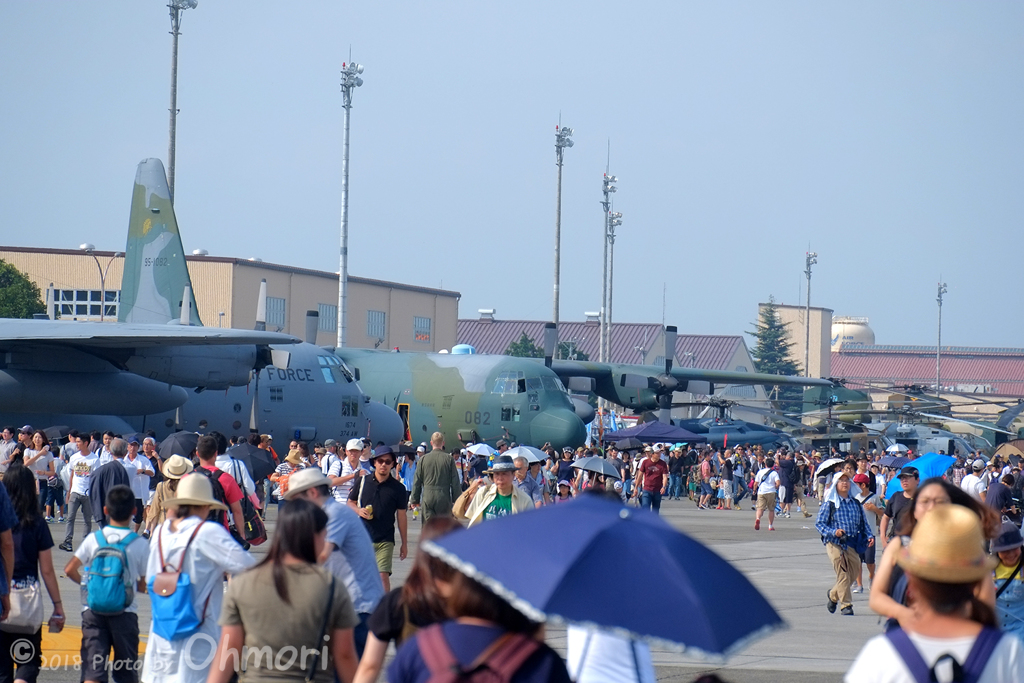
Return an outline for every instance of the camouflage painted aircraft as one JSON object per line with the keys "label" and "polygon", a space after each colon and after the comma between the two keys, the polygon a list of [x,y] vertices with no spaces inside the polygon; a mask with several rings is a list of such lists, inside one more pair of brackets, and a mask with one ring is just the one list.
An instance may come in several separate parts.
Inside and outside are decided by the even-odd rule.
{"label": "camouflage painted aircraft", "polygon": [[[444,432],[448,444],[495,441],[504,438],[539,447],[548,442],[556,447],[581,445],[585,438],[585,423],[593,419],[594,410],[584,403],[570,399],[564,385],[578,391],[595,391],[597,395],[636,411],[663,408],[675,390],[713,393],[716,384],[787,384],[832,386],[827,380],[672,367],[671,359],[665,367],[552,360],[557,341],[553,323],[545,326],[545,360],[494,355],[418,353],[400,353],[354,349],[334,349],[334,353],[354,369],[361,385],[376,399],[395,409],[404,418],[407,440],[420,441],[436,430]],[[675,327],[666,329],[666,347],[675,349]]]}
{"label": "camouflage painted aircraft", "polygon": [[153,429],[160,435],[181,429],[241,434],[253,430],[287,439],[297,437],[305,440],[362,436],[393,443],[402,435],[397,413],[367,398],[344,363],[328,352],[293,336],[267,332],[201,327],[162,163],[148,158],[138,166],[132,200],[118,324],[47,321],[0,321],[0,350],[6,351],[0,371],[0,417],[5,424],[70,425],[79,428],[109,428],[119,432]]}
{"label": "camouflage painted aircraft", "polygon": [[[535,445],[572,446],[582,444],[594,410],[568,396],[562,378],[575,390],[591,390],[628,408],[642,410],[663,406],[674,390],[713,393],[715,384],[821,384],[825,380],[676,368],[668,360],[665,368],[551,360],[555,342],[553,325],[545,336],[545,361],[501,356],[407,353],[321,348],[309,343],[214,350],[169,345],[159,352],[135,353],[133,363],[115,367],[135,383],[144,377],[160,377],[162,389],[175,397],[163,404],[102,405],[104,413],[121,415],[125,424],[136,430],[151,428],[162,434],[175,429],[218,430],[228,435],[254,431],[307,440],[368,435],[376,442],[425,441],[434,430],[443,432],[450,446],[471,442],[494,442],[502,438]],[[133,195],[121,304],[121,322],[159,324],[177,320],[180,325],[164,329],[213,335],[215,331],[199,327],[200,322],[161,162],[152,159],[141,162]],[[67,411],[70,415],[33,416],[35,423],[87,425],[80,411]],[[368,400],[361,387],[384,405]],[[93,412],[99,411],[95,402],[87,402]],[[186,393],[181,387],[197,388],[195,393]],[[669,328],[671,339],[673,349],[675,328]],[[254,369],[256,382],[246,380]]]}

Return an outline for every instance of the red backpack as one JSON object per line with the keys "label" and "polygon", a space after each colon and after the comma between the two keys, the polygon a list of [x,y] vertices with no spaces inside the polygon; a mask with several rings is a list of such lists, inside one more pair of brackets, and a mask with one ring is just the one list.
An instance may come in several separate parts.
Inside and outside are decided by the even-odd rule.
{"label": "red backpack", "polygon": [[440,624],[434,624],[417,632],[419,651],[430,672],[429,683],[510,683],[512,677],[519,669],[540,647],[539,641],[522,634],[507,633],[497,639],[480,654],[472,663],[465,667],[461,666],[447,643]]}

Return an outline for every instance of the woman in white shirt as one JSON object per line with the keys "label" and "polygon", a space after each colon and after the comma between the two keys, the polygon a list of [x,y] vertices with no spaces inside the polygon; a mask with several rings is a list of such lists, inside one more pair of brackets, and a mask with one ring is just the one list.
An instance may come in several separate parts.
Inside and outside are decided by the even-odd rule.
{"label": "woman in white shirt", "polygon": [[24,457],[24,465],[34,472],[37,483],[37,492],[45,485],[50,476],[56,476],[54,458],[48,438],[42,430],[36,430],[33,435],[31,448],[26,449]]}
{"label": "woman in white shirt", "polygon": [[907,618],[900,621],[901,626],[869,640],[847,673],[845,683],[914,683],[918,681],[950,681],[959,669],[962,676],[955,679],[991,683],[1024,681],[1024,644],[1016,636],[999,631],[994,610],[975,596],[980,583],[992,583],[991,573],[996,561],[985,553],[982,522],[974,512],[962,506],[946,504],[934,507],[919,520],[913,531],[910,545],[900,549],[897,561],[908,577],[909,589],[915,597]]}
{"label": "woman in white shirt", "polygon": [[[152,535],[147,573],[147,583],[166,566],[176,569],[181,563],[181,572],[189,575],[191,582],[191,601],[196,614],[201,621],[198,631],[186,637],[170,640],[163,639],[151,625],[142,674],[143,683],[205,683],[220,633],[218,621],[223,599],[223,578],[225,574],[236,574],[253,566],[256,560],[236,542],[220,524],[204,523],[211,509],[226,509],[224,505],[215,500],[209,478],[194,473],[180,479],[175,498],[163,501],[163,507],[175,509],[175,518],[166,520]],[[188,549],[182,564],[182,555],[187,545]]]}

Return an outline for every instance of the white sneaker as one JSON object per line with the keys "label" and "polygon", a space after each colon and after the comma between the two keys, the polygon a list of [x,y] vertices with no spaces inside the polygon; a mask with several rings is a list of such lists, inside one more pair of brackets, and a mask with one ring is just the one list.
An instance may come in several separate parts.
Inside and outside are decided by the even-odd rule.
{"label": "white sneaker", "polygon": [[851,593],[863,593],[863,588],[859,586],[855,586],[851,588]]}

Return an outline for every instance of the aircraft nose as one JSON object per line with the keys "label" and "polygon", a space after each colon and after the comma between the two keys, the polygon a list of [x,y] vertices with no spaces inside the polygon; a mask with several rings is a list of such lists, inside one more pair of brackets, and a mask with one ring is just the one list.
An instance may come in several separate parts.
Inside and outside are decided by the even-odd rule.
{"label": "aircraft nose", "polygon": [[385,405],[375,401],[363,404],[363,414],[369,422],[370,437],[372,444],[381,441],[387,444],[396,444],[404,440],[404,424],[397,412]]}
{"label": "aircraft nose", "polygon": [[584,443],[586,436],[586,431],[584,423],[573,411],[563,408],[546,408],[530,422],[532,445],[539,447],[548,441],[556,449],[568,446],[577,446]]}

